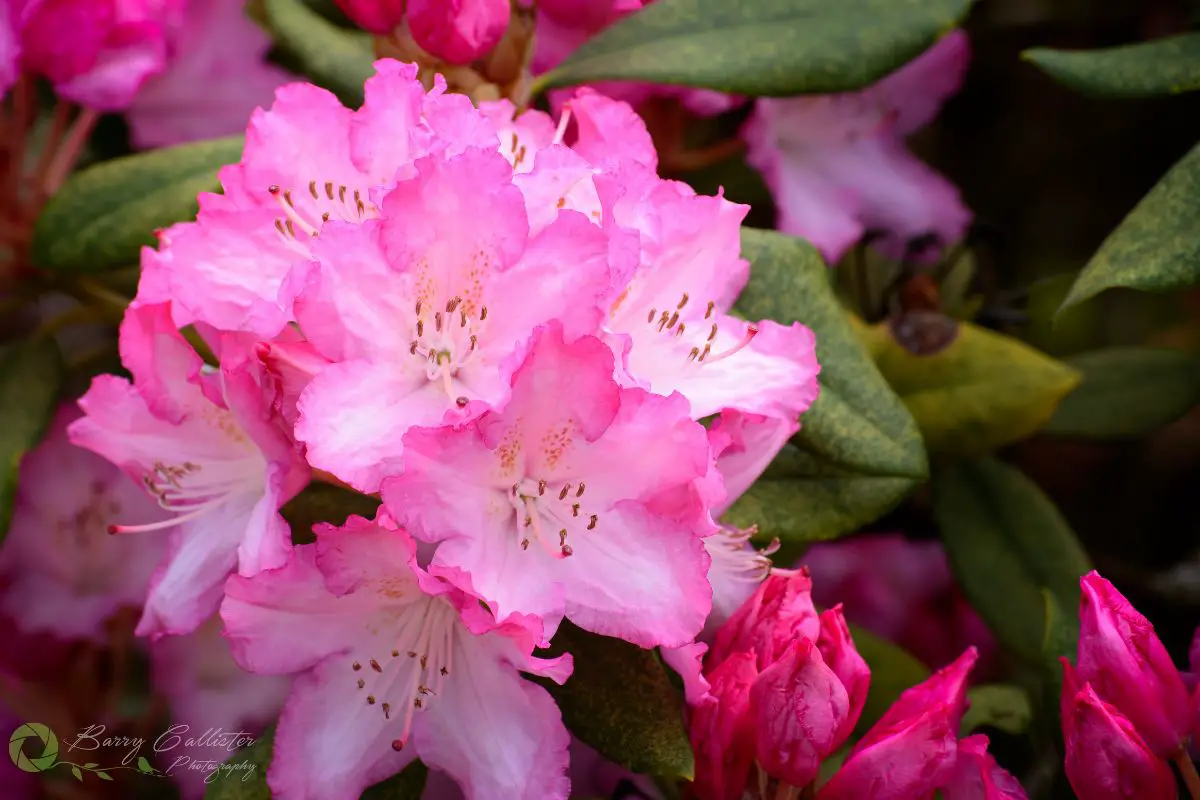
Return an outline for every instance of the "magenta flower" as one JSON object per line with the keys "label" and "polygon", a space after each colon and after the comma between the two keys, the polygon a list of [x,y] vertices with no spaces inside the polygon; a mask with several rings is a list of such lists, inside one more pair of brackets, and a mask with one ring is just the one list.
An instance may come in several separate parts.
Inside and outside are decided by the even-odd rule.
{"label": "magenta flower", "polygon": [[967,37],[959,30],[946,36],[924,54],[871,87],[855,93],[775,99],[760,98],[743,134],[749,146],[748,161],[762,173],[776,200],[779,230],[809,239],[831,263],[840,259],[847,249],[870,232],[881,233],[880,248],[890,257],[901,258],[913,243],[931,237],[940,248],[961,238],[971,217],[954,186],[913,157],[903,146],[903,139],[930,121],[944,100],[959,89],[970,57]]}
{"label": "magenta flower", "polygon": [[337,5],[355,24],[375,34],[384,35],[390,34],[403,20],[406,0],[336,0]]}
{"label": "magenta flower", "polygon": [[290,547],[290,531],[277,509],[305,485],[309,471],[288,436],[277,424],[251,361],[237,360],[231,346],[221,371],[210,371],[172,325],[166,306],[146,306],[129,310],[121,329],[121,357],[134,376],[133,384],[112,375],[98,376],[80,403],[87,416],[69,426],[70,440],[103,456],[135,478],[170,516],[143,523],[112,526],[113,533],[129,533],[173,529],[169,555],[154,577],[138,631],[140,635],[187,634],[217,610],[226,576],[235,569],[246,575],[282,564]]}
{"label": "magenta flower", "polygon": [[248,118],[257,107],[270,105],[275,89],[291,78],[286,72],[265,62],[265,55],[270,46],[270,37],[246,16],[244,0],[190,0],[183,23],[171,31],[168,40],[170,54],[163,71],[149,78],[139,89],[126,114],[135,146],[148,149],[243,132]]}
{"label": "magenta flower", "polygon": [[511,9],[509,0],[407,0],[407,22],[414,41],[423,49],[435,57],[453,64],[466,64],[489,53],[500,41],[508,26]]}
{"label": "magenta flower", "polygon": [[818,640],[821,623],[811,598],[812,581],[804,569],[796,571],[775,570],[759,585],[754,593],[718,631],[714,645],[708,656],[709,662],[715,665],[737,652],[756,652],[760,669],[780,659],[792,642],[802,639]]}
{"label": "magenta flower", "polygon": [[452,776],[474,800],[566,798],[570,786],[566,773],[569,738],[555,704],[545,690],[521,678],[519,672],[547,676],[561,683],[571,672],[570,655],[550,660],[532,657],[533,645],[544,637],[537,618],[516,616],[497,623],[475,598],[444,580],[435,566],[429,574],[416,567],[414,542],[384,516],[374,522],[353,516],[342,529],[319,525],[316,544],[297,547],[286,566],[250,578],[232,577],[221,612],[236,660],[245,668],[261,674],[298,674],[279,722],[268,784],[280,800],[355,800],[366,787],[400,771],[415,758]]}
{"label": "magenta flower", "polygon": [[951,780],[956,758],[957,732],[966,703],[966,679],[977,657],[974,649],[968,649],[955,662],[939,671],[922,683],[905,691],[872,728],[855,744],[841,768],[817,793],[818,800],[910,800],[915,797],[925,797]]}
{"label": "magenta flower", "polygon": [[1149,621],[1134,609],[1110,583],[1093,571],[1081,579],[1080,634],[1076,668],[1079,684],[1088,684],[1100,699],[1119,710],[1134,726],[1141,737],[1158,756],[1167,757],[1176,755],[1186,741],[1192,726],[1189,694],[1181,676]]}
{"label": "magenta flower", "polygon": [[1062,723],[1066,748],[1065,771],[1071,786],[1079,796],[1094,800],[1175,800],[1176,782],[1168,764],[1151,750],[1134,725],[1119,709],[1101,699],[1089,683],[1081,682],[1067,660],[1063,658],[1064,676],[1062,703]]}
{"label": "magenta flower", "polygon": [[312,273],[296,304],[296,316],[309,341],[335,364],[319,372],[300,397],[297,436],[307,444],[310,463],[365,491],[377,491],[382,478],[399,470],[404,433],[417,426],[433,427],[505,405],[515,371],[537,326],[554,319],[565,319],[569,337],[591,332],[601,317],[598,303],[612,285],[607,265],[608,243],[602,230],[577,213],[566,211],[531,239],[523,197],[512,181],[512,168],[497,152],[472,149],[447,159],[432,157],[416,161],[413,178],[401,181],[380,203],[381,219],[360,225],[330,224],[311,245],[315,260]]}
{"label": "magenta flower", "polygon": [[[161,753],[159,766],[179,784],[185,800],[200,800],[204,795],[211,769],[200,769],[202,762],[215,764],[229,757],[224,747],[204,742],[202,735],[208,730],[219,730],[230,734],[242,731],[255,737],[278,716],[290,687],[291,680],[285,676],[255,675],[244,671],[232,658],[229,643],[223,638],[221,621],[215,615],[187,636],[163,637],[151,646],[154,687],[169,700],[174,725],[187,725],[186,730],[176,732],[180,742]],[[175,744],[169,738],[164,744]]]}
{"label": "magenta flower", "polygon": [[64,639],[104,640],[104,622],[122,607],[140,607],[145,600],[152,573],[164,554],[163,542],[109,536],[108,529],[115,520],[132,517],[156,522],[169,516],[118,468],[92,453],[69,443],[66,426],[80,416],[76,409],[64,405],[57,413],[43,442],[23,458],[11,524],[0,555],[0,610],[24,633],[50,632]]}
{"label": "magenta flower", "polygon": [[646,646],[688,644],[700,630],[712,602],[705,574],[709,563],[701,538],[714,530],[698,485],[708,470],[709,453],[704,429],[689,418],[685,400],[619,387],[613,378],[613,357],[606,346],[589,336],[568,344],[558,325],[545,327],[513,378],[512,398],[502,412],[490,411],[466,427],[414,430],[405,437],[403,472],[384,482],[382,495],[387,508],[420,539],[440,543],[431,563],[437,568],[466,570],[474,587],[499,615],[525,613],[543,616],[550,637],[564,615],[583,628]]}
{"label": "magenta flower", "polygon": [[741,800],[755,756],[755,723],[750,704],[751,689],[758,677],[755,652],[733,653],[707,676],[711,687],[711,701],[692,707],[690,719],[690,736],[695,756],[695,792],[703,800]]}
{"label": "magenta flower", "polygon": [[989,741],[985,735],[973,735],[958,742],[954,768],[948,783],[940,789],[945,800],[1027,800],[1026,791],[1013,776],[997,765],[996,761],[987,751]]}
{"label": "magenta flower", "polygon": [[383,59],[376,64],[377,74],[367,81],[365,106],[353,113],[328,92],[305,83],[280,87],[271,110],[252,114],[240,163],[223,168],[219,175],[225,194],[202,194],[196,222],[173,226],[160,242],[159,252],[147,249],[143,255],[144,277],[139,288],[138,303],[171,302],[173,319],[180,326],[199,321],[225,331],[239,330],[273,338],[293,319],[293,302],[305,283],[292,269],[312,261],[311,243],[327,221],[357,224],[377,216],[376,193],[412,171],[412,161],[433,151],[497,146],[494,131],[484,123],[465,96],[444,94],[444,81],[428,93],[416,79],[417,67]]}

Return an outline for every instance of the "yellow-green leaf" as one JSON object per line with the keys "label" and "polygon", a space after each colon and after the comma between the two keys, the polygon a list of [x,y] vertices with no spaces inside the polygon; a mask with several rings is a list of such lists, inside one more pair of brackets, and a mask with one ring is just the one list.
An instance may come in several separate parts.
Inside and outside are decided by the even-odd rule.
{"label": "yellow-green leaf", "polygon": [[703,87],[750,95],[786,95],[851,91],[872,83],[920,54],[962,19],[973,0],[760,0],[737,2],[730,0],[659,0],[588,40],[546,78],[543,85],[560,86],[607,80],[632,80]]}
{"label": "yellow-green leaf", "polygon": [[1191,149],[1141,201],[1106,239],[1080,274],[1059,310],[1073,306],[1107,289],[1122,287],[1151,292],[1163,292],[1186,288],[1200,283],[1200,144]]}
{"label": "yellow-green leaf", "polygon": [[8,532],[19,476],[19,467],[23,456],[41,440],[56,410],[59,392],[64,376],[64,367],[57,347],[52,340],[36,340],[8,346],[0,352],[0,417],[4,422],[0,429],[0,535],[1,543]]}
{"label": "yellow-green leaf", "polygon": [[1033,349],[1015,339],[968,323],[960,323],[958,334],[948,347],[932,355],[916,355],[896,341],[887,323],[862,329],[879,367],[917,421],[931,457],[948,459],[983,455],[1031,435],[1049,420],[1061,399],[1077,385],[1080,379],[1077,370]]}
{"label": "yellow-green leaf", "polygon": [[220,190],[216,174],[220,166],[240,160],[244,138],[237,136],[192,143],[105,161],[74,174],[48,202],[36,222],[32,245],[32,259],[38,267],[52,271],[80,274],[95,273],[126,266],[139,260],[141,247],[155,244],[154,231],[195,216],[198,193]]}
{"label": "yellow-green leaf", "polygon": [[1070,51],[1045,48],[1030,49],[1022,53],[1022,58],[1033,63],[1058,81],[1075,90],[1092,95],[1126,98],[1141,98],[1189,92],[1200,88],[1200,33],[1188,33],[1150,41],[1102,49]]}
{"label": "yellow-green leaf", "polygon": [[364,81],[373,74],[374,55],[370,35],[360,31],[339,28],[299,0],[265,0],[265,9],[269,24],[280,47],[314,83],[330,90],[349,106],[356,107],[362,104],[364,97]]}
{"label": "yellow-green leaf", "polygon": [[1046,606],[1042,590],[1047,590],[1062,609],[1078,608],[1079,578],[1092,568],[1086,554],[1056,507],[1035,484],[1014,468],[991,458],[934,471],[932,484],[934,513],[949,561],[965,595],[1002,643],[1033,664],[1042,665]]}
{"label": "yellow-green leaf", "polygon": [[921,438],[913,418],[879,372],[833,292],[826,267],[815,249],[803,240],[768,231],[743,229],[743,254],[752,263],[750,281],[737,302],[736,310],[749,320],[771,319],[786,325],[798,321],[814,330],[820,367],[818,400],[801,418],[801,429],[767,477],[757,482],[730,510],[726,519],[740,525],[758,524],[762,536],[794,540],[826,539],[852,530],[888,511],[927,476],[927,463]]}
{"label": "yellow-green leaf", "polygon": [[569,651],[574,657],[574,672],[562,687],[546,679],[539,679],[559,704],[565,725],[573,734],[611,760],[635,772],[670,778],[692,778],[694,770],[693,754],[683,722],[683,700],[654,653],[623,641],[586,632],[565,622],[555,636],[549,653],[556,656]]}
{"label": "yellow-green leaf", "polygon": [[1141,347],[1121,347],[1094,351],[1069,358],[1065,361],[1083,375],[1082,383],[1062,401],[1042,432],[1053,434],[1103,439],[1131,438],[1146,435],[1178,419],[1200,402],[1200,359],[1192,354],[1176,350]]}

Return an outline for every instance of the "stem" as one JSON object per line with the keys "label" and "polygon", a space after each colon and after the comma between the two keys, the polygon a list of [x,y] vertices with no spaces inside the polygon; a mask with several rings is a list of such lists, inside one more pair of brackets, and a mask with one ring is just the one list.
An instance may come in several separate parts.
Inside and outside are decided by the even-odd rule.
{"label": "stem", "polygon": [[1181,748],[1174,757],[1175,762],[1178,767],[1190,795],[1195,800],[1200,800],[1200,777],[1192,760],[1185,749]]}
{"label": "stem", "polygon": [[29,124],[30,106],[32,99],[30,92],[30,80],[22,75],[17,81],[12,90],[13,113],[10,122],[8,153],[7,197],[12,203],[13,209],[20,206],[20,187],[24,161],[24,152],[26,136]]}
{"label": "stem", "polygon": [[101,284],[86,278],[78,278],[69,285],[74,295],[105,312],[106,316],[117,322],[122,321],[126,310],[131,300]]}
{"label": "stem", "polygon": [[47,170],[41,189],[47,197],[53,195],[61,185],[77,161],[99,117],[99,113],[92,109],[83,108],[74,122],[62,146],[57,152]]}
{"label": "stem", "polygon": [[56,103],[53,113],[49,130],[35,168],[33,180],[35,186],[44,186],[54,157],[62,141],[70,120],[71,106],[61,100]]}
{"label": "stem", "polygon": [[678,152],[669,155],[664,166],[666,170],[677,172],[684,172],[695,171],[718,163],[741,153],[746,146],[740,138],[732,138],[724,140],[703,148]]}

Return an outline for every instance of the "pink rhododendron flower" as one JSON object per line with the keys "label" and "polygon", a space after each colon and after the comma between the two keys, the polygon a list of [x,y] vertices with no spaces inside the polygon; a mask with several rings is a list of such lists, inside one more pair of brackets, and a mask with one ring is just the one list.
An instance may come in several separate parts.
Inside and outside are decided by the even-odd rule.
{"label": "pink rhododendron flower", "polygon": [[1189,695],[1182,678],[1151,624],[1106,580],[1093,571],[1081,579],[1080,634],[1076,666],[1079,684],[1089,684],[1101,700],[1118,709],[1135,727],[1143,740],[1160,756],[1173,756],[1184,745],[1192,726]]}
{"label": "pink rhododendron flower", "polygon": [[244,575],[282,564],[290,547],[290,531],[277,509],[303,487],[308,473],[292,442],[269,413],[270,406],[250,358],[236,359],[231,353],[220,371],[209,370],[176,330],[165,306],[145,306],[129,310],[121,330],[121,357],[134,376],[133,384],[112,375],[99,376],[79,403],[87,415],[69,426],[71,442],[97,452],[135,477],[171,516],[164,520],[114,527],[118,533],[132,533],[172,528],[170,554],[155,575],[138,632],[143,635],[186,634],[215,612],[226,576],[236,569]]}
{"label": "pink rhododendron flower", "polygon": [[425,51],[442,60],[455,64],[466,64],[489,53],[500,41],[508,26],[511,9],[509,0],[407,0],[406,18],[414,41]]}
{"label": "pink rhododendron flower", "polygon": [[138,91],[126,114],[134,144],[140,148],[160,147],[243,132],[250,113],[257,107],[270,105],[275,89],[289,79],[287,72],[265,63],[265,55],[270,46],[270,37],[246,16],[244,0],[190,0],[184,23],[172,32],[170,56],[163,71],[147,80]]}
{"label": "pink rhododendron flower", "polygon": [[[165,637],[151,646],[154,686],[169,700],[174,726],[171,736],[179,736],[178,745],[165,749],[160,755],[160,767],[179,783],[185,800],[198,800],[203,797],[215,765],[228,758],[227,748],[213,742],[206,743],[202,735],[208,731],[221,731],[227,734],[245,733],[244,739],[255,737],[277,717],[290,687],[290,680],[285,676],[254,675],[243,670],[232,658],[229,644],[223,636],[220,619],[216,615],[187,636]],[[175,739],[167,739],[163,744],[173,744]]]}
{"label": "pink rhododendron flower", "polygon": [[817,793],[818,800],[910,800],[916,797],[927,797],[952,779],[957,747],[957,733],[966,703],[965,691],[967,676],[978,657],[974,649],[968,649],[955,662],[939,671],[922,683],[905,691],[881,718],[853,747],[843,765]]}
{"label": "pink rhododendron flower", "polygon": [[989,740],[984,735],[974,735],[959,741],[955,759],[955,766],[948,783],[940,789],[945,800],[1026,800],[1027,795],[1020,783],[1010,774],[998,766],[995,760],[987,751]]}
{"label": "pink rhododendron flower", "polygon": [[403,20],[406,0],[335,0],[339,8],[357,25],[375,34],[386,35],[392,32]]}
{"label": "pink rhododendron flower", "polygon": [[897,644],[931,667],[948,662],[971,645],[980,652],[980,662],[973,671],[976,680],[993,670],[999,648],[986,625],[969,604],[954,579],[944,551],[937,541],[912,541],[899,532],[849,537],[838,542],[820,543],[807,550],[802,561],[814,578],[814,602],[824,606],[843,603],[847,619]]}
{"label": "pink rhododendron flower", "polygon": [[705,574],[709,562],[700,538],[714,531],[697,485],[708,469],[709,453],[704,429],[689,418],[686,403],[681,396],[664,397],[618,386],[613,377],[613,357],[606,346],[589,336],[567,344],[558,324],[545,328],[513,378],[512,398],[502,412],[490,411],[467,427],[411,431],[404,439],[404,472],[384,483],[382,495],[387,508],[419,538],[440,543],[432,562],[435,567],[465,569],[474,587],[500,616],[515,612],[542,615],[550,637],[564,615],[583,628],[646,646],[687,644],[700,631],[712,600]]}
{"label": "pink rhododendron flower", "polygon": [[570,655],[548,660],[531,656],[535,643],[544,637],[536,618],[515,616],[498,623],[474,597],[416,566],[414,542],[384,517],[374,522],[352,516],[343,529],[318,525],[316,544],[298,546],[286,566],[248,578],[231,578],[222,612],[236,660],[250,671],[266,674],[298,673],[278,725],[268,783],[280,799],[356,800],[364,788],[397,773],[415,758],[452,776],[474,800],[566,798],[570,784],[566,775],[569,738],[553,700],[545,690],[521,678],[519,671],[564,681],[571,672]]}
{"label": "pink rhododendron flower", "polygon": [[197,221],[172,227],[157,251],[143,251],[144,278],[139,288],[138,304],[170,302],[177,326],[199,321],[221,330],[237,330],[273,338],[293,319],[293,301],[304,285],[303,275],[294,274],[293,267],[312,261],[311,244],[327,220],[355,223],[378,216],[374,192],[391,184],[399,172],[411,172],[414,159],[434,151],[498,146],[494,131],[462,95],[447,95],[440,80],[430,93],[416,80],[417,67],[385,59],[376,64],[377,74],[367,81],[365,106],[353,113],[328,92],[307,84],[290,84],[279,89],[272,109],[252,114],[241,161],[219,171],[224,195],[201,194]]}
{"label": "pink rhododendron flower", "polygon": [[566,211],[531,240],[522,193],[513,185],[511,165],[495,151],[472,149],[447,159],[431,157],[417,161],[413,178],[400,181],[380,204],[381,219],[360,225],[330,224],[313,243],[314,271],[295,308],[302,330],[322,354],[338,362],[320,372],[300,396],[297,436],[307,444],[309,461],[364,491],[376,491],[384,477],[399,470],[404,434],[416,426],[433,426],[506,403],[512,376],[537,325],[556,319],[565,319],[570,337],[592,331],[602,316],[598,304],[611,284],[607,263],[608,243],[602,231],[578,213]]}
{"label": "pink rhododendron flower", "polygon": [[1101,699],[1089,683],[1081,682],[1067,660],[1063,659],[1064,676],[1062,702],[1062,724],[1066,749],[1065,772],[1072,787],[1079,796],[1099,800],[1172,800],[1176,797],[1176,781],[1167,763],[1153,752],[1139,734],[1134,724],[1117,708]]}
{"label": "pink rhododendron flower", "polygon": [[103,458],[69,443],[66,426],[80,416],[78,410],[64,405],[56,414],[42,443],[22,459],[12,519],[0,556],[0,613],[7,614],[24,633],[47,631],[66,639],[104,640],[104,622],[122,607],[140,607],[146,598],[151,575],[165,552],[162,541],[109,536],[109,526],[120,519],[137,518],[153,522],[170,516],[147,497],[140,486]]}
{"label": "pink rhododendron flower", "polygon": [[959,89],[970,57],[967,36],[959,30],[947,35],[924,54],[868,89],[852,93],[779,99],[760,98],[743,133],[749,146],[748,161],[762,173],[776,200],[779,230],[809,239],[830,262],[838,261],[847,249],[869,232],[881,233],[880,248],[891,258],[903,257],[912,242],[930,238],[941,247],[960,239],[971,217],[954,186],[920,162],[904,148],[903,139],[930,121],[946,98]]}
{"label": "pink rhododendron flower", "polygon": [[25,0],[14,5],[7,3],[20,44],[20,66],[24,71],[47,78],[59,96],[102,112],[126,109],[146,79],[162,70],[167,59],[167,39],[172,29],[180,24],[186,0]]}

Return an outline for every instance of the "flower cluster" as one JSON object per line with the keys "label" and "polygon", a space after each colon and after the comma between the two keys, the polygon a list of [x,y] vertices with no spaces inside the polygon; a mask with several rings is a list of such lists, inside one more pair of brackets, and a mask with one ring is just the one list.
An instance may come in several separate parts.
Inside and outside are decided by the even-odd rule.
{"label": "flower cluster", "polygon": [[[277,797],[351,798],[416,758],[450,775],[474,798],[566,797],[568,736],[551,696],[520,673],[567,679],[572,659],[535,657],[565,618],[589,631],[664,650],[703,698],[695,641],[716,607],[715,625],[742,602],[769,566],[739,532],[714,520],[780,450],[817,394],[814,336],[803,325],[741,320],[730,309],[749,275],[738,237],[746,208],[657,177],[655,148],[630,107],[585,89],[567,103],[559,120],[501,102],[473,107],[465,97],[422,87],[415,66],[382,59],[359,111],[348,110],[326,91],[302,83],[281,87],[272,108],[252,115],[242,160],[221,170],[223,193],[202,195],[197,219],[161,231],[159,247],[144,251],[142,281],[120,331],[121,356],[133,380],[100,375],[79,403],[87,416],[70,424],[70,438],[131,474],[157,504],[153,513],[113,526],[119,536],[169,530],[168,549],[153,576],[137,632],[153,638],[191,633],[219,610],[237,662],[252,673],[297,676],[279,723],[269,781]],[[315,543],[295,545],[279,509],[315,476],[383,499],[377,516],[317,527]]]}
{"label": "flower cluster", "polygon": [[[691,737],[697,760],[696,792],[702,800],[739,800],[748,791],[778,787],[776,796],[817,785],[823,763],[843,747],[860,719],[870,683],[870,671],[855,646],[839,605],[818,614],[811,600],[812,582],[804,569],[792,572],[774,571],[720,629],[703,667],[711,692],[692,704]],[[937,789],[949,800],[1021,800],[1026,797],[1017,780],[997,766],[987,751],[988,739],[980,734],[958,740],[958,730],[966,705],[966,681],[978,655],[971,647],[954,662],[904,694],[852,747],[839,768],[815,791],[818,800],[901,800],[930,796]]]}

